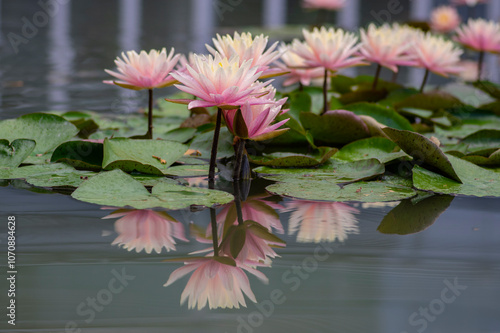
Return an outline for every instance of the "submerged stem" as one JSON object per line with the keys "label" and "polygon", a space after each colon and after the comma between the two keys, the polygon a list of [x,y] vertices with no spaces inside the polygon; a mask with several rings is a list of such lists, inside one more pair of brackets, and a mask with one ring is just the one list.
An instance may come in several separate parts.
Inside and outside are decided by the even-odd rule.
{"label": "submerged stem", "polygon": [[148,89],[148,131],[146,135],[148,139],[153,139],[153,89]]}
{"label": "submerged stem", "polygon": [[479,55],[478,68],[478,72],[477,81],[480,81],[481,79],[482,73],[482,69],[484,61],[485,52],[484,51],[480,51]]}
{"label": "submerged stem", "polygon": [[420,88],[420,93],[423,93],[424,88],[427,82],[429,75],[429,71],[430,70],[426,69],[424,77],[422,84]]}
{"label": "submerged stem", "polygon": [[326,113],[328,110],[328,93],[327,89],[328,79],[328,70],[329,69],[325,68],[324,76],[323,91],[323,101],[324,103],[323,108],[323,112],[322,114]]}
{"label": "submerged stem", "polygon": [[377,64],[376,74],[375,75],[372,87],[372,90],[375,91],[377,87],[379,79],[380,74],[382,67],[380,64]]}
{"label": "submerged stem", "polygon": [[237,215],[238,225],[242,225],[244,222],[242,212],[241,199],[241,195],[240,182],[238,181],[234,181],[234,191],[235,203]]}
{"label": "submerged stem", "polygon": [[219,256],[218,236],[217,222],[216,219],[216,209],[214,208],[210,208],[211,223],[212,233],[212,238],[214,251],[214,255],[215,257]]}
{"label": "submerged stem", "polygon": [[218,107],[216,125],[214,133],[210,162],[209,171],[209,182],[213,182],[215,178],[215,171],[217,154],[217,150],[221,125],[222,117],[222,109]]}

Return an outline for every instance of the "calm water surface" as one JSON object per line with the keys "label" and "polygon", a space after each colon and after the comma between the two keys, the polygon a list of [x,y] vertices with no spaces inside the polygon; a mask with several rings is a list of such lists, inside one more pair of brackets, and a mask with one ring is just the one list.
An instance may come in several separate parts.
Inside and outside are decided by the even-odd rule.
{"label": "calm water surface", "polygon": [[[36,193],[20,180],[0,183],[0,217],[15,215],[17,220],[17,326],[7,325],[4,312],[0,321],[0,332],[71,332],[71,326],[86,332],[377,332],[385,333],[418,332],[500,332],[500,199],[455,198],[448,209],[431,225],[419,233],[404,236],[383,234],[376,229],[397,203],[381,205],[344,204],[335,206],[336,217],[329,215],[329,229],[337,238],[316,243],[311,235],[322,224],[292,222],[300,204],[289,199],[270,197],[256,189],[254,193],[279,213],[280,227],[272,230],[287,242],[286,248],[275,250],[281,257],[273,260],[272,268],[260,269],[269,279],[267,286],[251,275],[250,282],[258,304],[247,301],[247,308],[231,310],[190,310],[179,302],[187,277],[167,288],[163,287],[169,275],[182,264],[162,262],[207,247],[188,235],[189,242],[177,241],[177,251],[147,254],[132,252],[111,244],[118,236],[116,219],[101,219],[111,213],[98,206],[76,201],[66,194]],[[1,4],[0,119],[43,110],[91,110],[114,113],[134,112],[145,103],[143,94],[125,91],[99,83],[106,77],[103,68],[113,68],[113,59],[124,49],[144,49],[175,46],[178,52],[200,51],[216,31],[227,31],[236,26],[312,23],[315,19],[314,13],[303,14],[298,1],[289,1],[287,16],[270,18],[264,14],[266,3],[259,1],[244,1],[222,16],[215,11],[211,17],[205,14],[214,7],[209,1],[123,1],[72,1],[69,6],[61,6],[57,14],[15,53],[8,40],[8,32],[21,33],[23,16],[30,20],[40,8],[35,0],[2,0]],[[106,305],[90,314],[81,304],[105,291],[117,272],[125,272],[130,278],[121,292],[114,294]],[[380,11],[387,7],[385,1],[360,1],[354,15],[337,18],[346,24],[363,24],[371,19],[370,10]],[[209,222],[209,210],[195,211],[168,212],[183,224],[187,235],[191,222],[205,229]],[[2,248],[0,294],[6,294],[6,228],[2,227],[0,241]],[[404,10],[397,19],[406,20],[410,15],[409,1],[401,1]],[[269,305],[275,290],[281,291],[280,304]],[[328,254],[323,261],[314,260],[314,252]],[[498,81],[498,70],[492,65],[492,79]],[[1,308],[5,309],[7,299],[2,296]],[[492,9],[498,10],[498,1],[492,1]],[[480,6],[480,13],[493,14]]]}

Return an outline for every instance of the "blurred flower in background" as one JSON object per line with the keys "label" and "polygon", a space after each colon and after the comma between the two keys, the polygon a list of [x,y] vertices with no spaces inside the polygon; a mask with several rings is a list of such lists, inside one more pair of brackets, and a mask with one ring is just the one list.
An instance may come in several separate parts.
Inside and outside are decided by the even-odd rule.
{"label": "blurred flower in background", "polygon": [[466,24],[457,29],[457,33],[456,40],[467,47],[480,52],[500,53],[500,24],[493,21],[489,21],[482,19],[469,19]]}
{"label": "blurred flower in background", "polygon": [[448,33],[454,31],[460,24],[461,20],[458,12],[456,8],[449,6],[441,6],[434,9],[431,14],[430,22],[430,26],[433,31],[441,33]]}
{"label": "blurred flower in background", "polygon": [[478,4],[482,3],[486,3],[489,1],[487,0],[451,0],[452,3],[456,5],[466,5],[470,7],[476,6]]}
{"label": "blurred flower in background", "polygon": [[[112,245],[118,245],[129,251],[135,250],[138,253],[144,250],[148,254],[152,253],[153,249],[156,253],[161,253],[163,247],[168,251],[176,249],[176,239],[188,242],[185,237],[184,226],[164,211],[155,211],[148,209],[139,210],[129,209],[118,209],[102,219],[120,218],[115,222],[115,230],[119,235],[112,243]],[[113,209],[104,207],[103,209]]]}
{"label": "blurred flower in background", "polygon": [[284,71],[289,71],[289,73],[284,75],[285,79],[282,86],[289,86],[294,84],[299,83],[304,86],[309,86],[312,80],[322,78],[324,74],[323,68],[318,68],[308,69],[304,68],[306,65],[304,59],[295,53],[290,50],[291,46],[284,43],[281,43],[279,50],[282,55],[281,55],[280,61],[275,62],[277,66]]}
{"label": "blurred flower in background", "polygon": [[288,234],[291,235],[297,233],[297,242],[306,243],[319,243],[324,241],[331,242],[338,240],[342,242],[346,240],[349,234],[357,234],[359,231],[357,224],[357,218],[353,215],[360,211],[346,204],[337,202],[305,201],[307,200],[294,200],[287,203],[286,208],[283,212],[291,212]]}
{"label": "blurred flower in background", "polygon": [[335,10],[337,10],[342,9],[345,5],[347,1],[348,0],[303,0],[302,5],[304,8],[313,9]]}

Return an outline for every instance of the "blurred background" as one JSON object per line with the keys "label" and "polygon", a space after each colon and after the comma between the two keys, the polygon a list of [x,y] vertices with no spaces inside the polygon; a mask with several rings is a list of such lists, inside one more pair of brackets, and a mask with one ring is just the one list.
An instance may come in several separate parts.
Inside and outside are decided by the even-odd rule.
{"label": "blurred background", "polygon": [[[0,119],[16,117],[26,113],[49,110],[92,110],[117,113],[134,112],[145,103],[145,95],[102,84],[102,80],[109,78],[104,69],[114,69],[113,60],[124,50],[158,49],[175,47],[177,52],[206,52],[204,45],[217,33],[232,33],[236,30],[268,33],[272,41],[279,40],[290,41],[295,37],[300,37],[301,28],[308,27],[317,22],[318,12],[302,9],[301,0],[113,0],[106,1],[92,0],[81,1],[61,0],[0,0]],[[409,20],[427,20],[432,9],[439,5],[448,4],[448,0],[381,0],[350,0],[342,11],[329,13],[327,23],[353,30],[372,22],[405,22]],[[500,0],[491,0],[486,4],[477,5],[473,10],[461,7],[460,12],[464,20],[469,16],[480,16],[496,20],[500,19]],[[488,79],[499,82],[499,57],[488,56],[487,63]],[[423,70],[414,69],[403,72],[401,81],[416,86],[422,81]],[[347,74],[372,73],[375,69],[367,67],[353,70]],[[476,55],[471,53],[464,56],[475,60]],[[433,75],[431,83],[442,82]],[[392,74],[386,73],[387,78]]]}

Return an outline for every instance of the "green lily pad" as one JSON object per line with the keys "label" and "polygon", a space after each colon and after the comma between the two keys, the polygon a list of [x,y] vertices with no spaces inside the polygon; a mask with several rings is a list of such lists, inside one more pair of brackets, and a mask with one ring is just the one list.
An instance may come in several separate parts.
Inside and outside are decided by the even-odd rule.
{"label": "green lily pad", "polygon": [[414,167],[413,172],[413,179],[415,187],[419,189],[431,191],[444,194],[457,194],[475,196],[481,197],[486,196],[500,196],[500,174],[478,166],[462,159],[448,155],[449,160],[463,183],[458,182],[418,166]]}
{"label": "green lily pad", "polygon": [[389,106],[391,107],[397,103],[402,101],[406,99],[411,96],[419,93],[419,91],[413,88],[403,88],[395,90],[394,90],[389,93],[384,99],[377,102],[377,104],[385,106]]}
{"label": "green lily pad", "polygon": [[399,111],[400,114],[402,114],[417,117],[425,119],[429,119],[435,113],[432,111],[422,109],[406,107],[407,108],[401,108]]}
{"label": "green lily pad", "polygon": [[31,176],[26,178],[26,182],[34,186],[41,187],[76,187],[80,186],[83,182],[96,175],[96,173],[88,171],[84,171],[72,170],[74,171],[49,174],[37,175]]}
{"label": "green lily pad", "polygon": [[465,156],[460,156],[460,158],[477,165],[492,166],[500,166],[500,149],[499,149],[489,154],[485,154],[488,156],[478,155],[476,154],[478,153],[472,153]]}
{"label": "green lily pad", "polygon": [[448,93],[444,92],[435,91],[433,92],[429,92],[417,94],[411,96],[402,101],[395,104],[394,106],[396,109],[409,108],[414,108],[435,111],[442,109],[451,109],[463,106],[463,103],[459,99]]}
{"label": "green lily pad", "polygon": [[483,129],[469,135],[464,138],[461,142],[468,145],[469,148],[475,148],[479,147],[483,148],[500,148],[500,130],[487,129]]}
{"label": "green lily pad", "polygon": [[[310,97],[311,101],[311,105],[309,109],[303,108],[300,112],[310,111],[314,113],[319,114],[323,111],[323,91],[322,87],[308,86],[310,87],[303,87],[303,92],[307,93]],[[334,110],[342,108],[342,103],[335,97],[333,93],[329,91],[327,96],[329,105],[329,110]]]}
{"label": "green lily pad", "polygon": [[78,133],[78,129],[72,124],[61,117],[52,114],[34,113],[22,116],[16,119],[12,119],[0,121],[0,133],[2,139],[6,139],[12,142],[17,139],[31,139],[37,143],[32,153],[38,154],[42,154],[51,150],[63,142],[69,140]]}
{"label": "green lily pad", "polygon": [[453,168],[453,167],[446,156],[436,144],[422,135],[411,131],[403,131],[387,127],[382,130],[389,136],[389,138],[404,151],[415,159],[417,163],[422,163],[434,168],[436,168],[445,175],[455,180],[460,182],[460,179]]}
{"label": "green lily pad", "polygon": [[84,141],[70,141],[62,144],[56,148],[51,157],[51,162],[56,162],[65,163],[79,169],[98,171],[102,169],[103,157],[103,144]]}
{"label": "green lily pad", "polygon": [[36,144],[35,141],[27,139],[16,139],[11,143],[7,140],[0,139],[0,167],[8,167],[10,168],[19,166],[31,153],[34,149]]}
{"label": "green lily pad", "polygon": [[354,113],[359,116],[360,115],[370,116],[376,120],[380,123],[390,127],[402,130],[411,130],[413,129],[411,125],[408,120],[399,114],[393,109],[389,107],[384,107],[376,104],[370,103],[358,103],[347,106],[345,109]]}
{"label": "green lily pad", "polygon": [[484,104],[478,107],[480,110],[484,110],[489,111],[493,113],[498,116],[500,116],[500,101],[497,101],[485,104]]}
{"label": "green lily pad", "polygon": [[[210,158],[212,146],[214,131],[212,130],[195,136],[190,145],[190,149],[198,150],[203,158]],[[217,158],[229,157],[234,155],[233,140],[233,136],[226,127],[220,129],[218,148],[217,153]]]}
{"label": "green lily pad", "polygon": [[354,91],[348,92],[344,94],[339,98],[339,102],[345,105],[362,102],[377,102],[387,97],[388,93],[386,90],[373,90],[369,89],[361,90],[362,89]]}
{"label": "green lily pad", "polygon": [[346,201],[369,202],[377,202],[396,201],[408,198],[413,196],[417,193],[411,188],[380,182],[359,182],[340,187],[334,179],[325,178],[321,180],[300,180],[286,181],[268,186],[266,190],[274,194],[307,200],[344,202]]}
{"label": "green lily pad", "polygon": [[343,144],[352,142],[364,138],[369,137],[370,132],[364,121],[352,112],[343,110],[338,110],[336,111],[329,111],[320,116],[310,112],[303,112],[300,116],[301,121],[305,129],[311,133],[315,140],[329,144]]}
{"label": "green lily pad", "polygon": [[0,169],[0,179],[25,179],[28,177],[32,177],[34,176],[66,173],[75,171],[75,169],[65,164],[59,163],[43,165],[32,165],[15,168],[6,168]]}
{"label": "green lily pad", "polygon": [[283,169],[277,169],[265,166],[254,169],[254,171],[264,178],[277,181],[299,180],[305,182],[315,179],[319,180],[328,179],[337,183],[345,183],[369,179],[384,173],[385,169],[384,165],[374,158],[366,160],[351,162],[341,162],[333,160],[329,163],[320,166],[316,168],[312,168],[308,169],[302,168],[295,169],[291,168]]}
{"label": "green lily pad", "polygon": [[162,139],[172,141],[181,142],[179,143],[184,143],[191,139],[195,134],[197,130],[195,129],[197,128],[177,128],[170,131],[163,135],[162,134]]}
{"label": "green lily pad", "polygon": [[199,165],[180,165],[171,167],[165,170],[165,175],[173,176],[178,177],[193,177],[208,176],[209,169],[209,165],[205,164],[203,165],[197,164]]}
{"label": "green lily pad", "polygon": [[169,166],[176,162],[187,151],[188,147],[180,143],[172,141],[154,140],[111,139],[112,140],[105,139],[104,144],[103,168],[107,170],[118,169],[128,172],[136,171],[149,174],[155,174],[160,175],[165,173]]}
{"label": "green lily pad", "polygon": [[348,161],[356,161],[374,158],[378,160],[382,163],[386,163],[402,157],[409,156],[403,152],[394,152],[397,145],[390,140],[382,137],[373,137],[371,138],[363,139],[351,143],[343,147],[334,157],[335,160]]}
{"label": "green lily pad", "polygon": [[324,163],[334,155],[338,150],[337,148],[322,147],[316,155],[307,155],[291,153],[280,153],[270,154],[263,156],[250,156],[249,158],[251,163],[259,165],[275,167],[300,167],[304,168],[317,166]]}
{"label": "green lily pad", "polygon": [[404,200],[386,215],[377,229],[380,232],[386,234],[392,234],[405,235],[417,233],[424,230],[433,224],[437,219],[450,205],[454,198],[453,196],[433,195],[415,203],[410,199]]}
{"label": "green lily pad", "polygon": [[500,99],[500,85],[497,84],[489,81],[479,81],[473,83],[474,87],[475,87],[483,91],[492,97],[496,99]]}
{"label": "green lily pad", "polygon": [[75,199],[101,205],[123,207],[129,206],[136,209],[143,209],[159,207],[173,210],[186,208],[192,205],[199,205],[210,206],[229,203],[234,200],[233,196],[225,192],[200,188],[192,188],[167,182],[160,182],[152,188],[151,193],[139,182],[129,175],[120,170],[114,170],[109,172],[104,172],[91,178],[85,182],[76,190],[71,194]]}
{"label": "green lily pad", "polygon": [[350,77],[342,75],[336,75],[332,77],[331,76],[330,82],[331,80],[331,89],[342,94],[347,93],[352,91],[352,87],[358,84],[358,83],[355,78]]}

